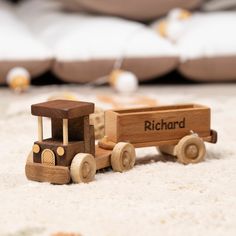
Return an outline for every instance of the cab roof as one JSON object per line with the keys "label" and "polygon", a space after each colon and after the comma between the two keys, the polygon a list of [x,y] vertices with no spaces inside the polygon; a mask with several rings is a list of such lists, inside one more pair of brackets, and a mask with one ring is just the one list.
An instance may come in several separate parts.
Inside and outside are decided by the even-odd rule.
{"label": "cab roof", "polygon": [[39,116],[54,118],[65,119],[71,119],[89,115],[89,114],[94,113],[94,103],[76,101],[62,100],[54,100],[52,101],[45,102],[43,103],[35,104],[31,106],[31,111],[32,115]]}

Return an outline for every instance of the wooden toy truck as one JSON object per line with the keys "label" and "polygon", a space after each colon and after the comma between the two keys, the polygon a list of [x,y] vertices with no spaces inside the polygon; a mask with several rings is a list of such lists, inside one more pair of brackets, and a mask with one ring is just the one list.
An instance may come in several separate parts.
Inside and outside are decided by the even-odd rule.
{"label": "wooden toy truck", "polygon": [[[48,102],[32,105],[31,110],[33,115],[38,116],[38,141],[34,142],[33,149],[28,157],[25,169],[27,178],[31,180],[59,184],[87,182],[92,181],[97,170],[111,166],[114,171],[122,172],[131,169],[135,163],[135,148],[154,146],[158,147],[161,152],[176,156],[178,161],[185,164],[192,163],[196,163],[202,161],[206,152],[204,141],[212,143],[216,143],[217,139],[217,132],[210,129],[210,109],[206,106],[191,104],[187,105],[163,106],[145,108],[108,111],[105,114],[105,137],[95,145],[94,131],[94,127],[89,124],[89,115],[94,112],[94,104],[86,102],[56,100]],[[51,117],[52,137],[48,139],[43,139],[43,122],[42,117]]]}

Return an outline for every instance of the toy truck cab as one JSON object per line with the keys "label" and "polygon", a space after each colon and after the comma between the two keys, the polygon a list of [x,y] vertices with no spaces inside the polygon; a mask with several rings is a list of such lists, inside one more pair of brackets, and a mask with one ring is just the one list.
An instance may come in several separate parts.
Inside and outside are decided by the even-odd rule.
{"label": "toy truck cab", "polygon": [[[52,178],[57,178],[57,173],[67,176],[65,179],[70,180],[70,175],[68,167],[72,166],[72,161],[76,162],[76,159],[82,162],[83,176],[86,177],[86,170],[88,175],[92,172],[96,171],[95,162],[94,160],[95,150],[94,129],[92,125],[89,125],[89,114],[94,113],[94,103],[82,102],[56,100],[38,104],[31,105],[31,114],[38,117],[38,140],[34,142],[33,149],[29,157],[29,160],[26,166],[26,173],[31,180],[44,181],[45,178],[51,182],[54,182]],[[51,138],[45,139],[43,137],[43,117],[47,117],[51,119]],[[41,175],[37,174],[40,172],[42,173]],[[82,152],[83,154],[78,157]]]}

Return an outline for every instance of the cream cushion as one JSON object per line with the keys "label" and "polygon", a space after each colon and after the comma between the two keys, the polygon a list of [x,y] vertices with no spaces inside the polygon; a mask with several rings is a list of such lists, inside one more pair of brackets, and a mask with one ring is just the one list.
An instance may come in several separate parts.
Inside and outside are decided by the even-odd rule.
{"label": "cream cushion", "polygon": [[85,82],[93,80],[101,76],[104,76],[111,72],[116,62],[122,59],[122,68],[134,72],[140,80],[148,79],[162,75],[176,68],[178,63],[178,59],[176,51],[172,44],[159,36],[145,25],[135,22],[113,17],[97,16],[75,13],[68,13],[61,11],[61,5],[53,1],[34,0],[24,2],[18,10],[18,13],[24,21],[31,29],[37,37],[50,47],[55,56],[55,63],[53,69],[54,73],[62,79],[66,81],[75,82]]}
{"label": "cream cushion", "polygon": [[26,27],[15,14],[12,6],[0,1],[0,19],[5,19],[0,21],[0,83],[6,83],[6,75],[10,69],[21,66],[26,68],[30,73],[32,77],[36,76],[48,70],[51,64],[52,58],[52,54],[50,50],[42,43],[33,36]]}
{"label": "cream cushion", "polygon": [[165,14],[170,10],[174,8],[179,7],[187,9],[193,9],[197,7],[201,4],[202,0],[143,0],[57,0],[63,3],[64,7],[71,10],[88,11],[88,12],[112,15],[123,17],[135,20],[149,20],[154,19]]}
{"label": "cream cushion", "polygon": [[236,80],[236,26],[236,12],[218,12],[214,13],[197,13],[193,15],[183,30],[182,34],[177,41],[176,45],[179,52],[181,63],[179,69],[182,74],[190,78],[198,80],[218,81],[219,80]]}

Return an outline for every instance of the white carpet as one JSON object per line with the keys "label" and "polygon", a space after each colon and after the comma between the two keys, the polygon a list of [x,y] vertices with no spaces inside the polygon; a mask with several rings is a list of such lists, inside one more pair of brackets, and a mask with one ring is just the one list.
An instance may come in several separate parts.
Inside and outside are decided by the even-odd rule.
{"label": "white carpet", "polygon": [[[0,148],[1,152],[0,157],[0,235],[15,236],[49,235],[58,231],[80,233],[85,236],[119,236],[133,235],[138,236],[161,235],[215,235],[236,235],[236,110],[236,85],[196,85],[192,86],[163,87],[159,86],[142,88],[138,94],[150,94],[156,97],[160,102],[165,104],[189,102],[203,103],[212,107],[212,127],[219,132],[219,141],[217,145],[207,144],[208,155],[205,162],[198,164],[185,166],[177,163],[172,160],[166,161],[156,152],[154,148],[138,150],[138,163],[133,170],[122,174],[110,171],[96,175],[96,180],[90,184],[70,185],[59,186],[28,181],[25,177],[24,172],[25,159],[36,137],[36,118],[30,115],[30,104],[46,98],[50,92],[69,90],[76,92],[83,99],[95,101],[95,93],[101,94],[110,93],[110,89],[94,90],[89,90],[74,86],[34,88],[28,93],[21,96],[12,94],[9,90],[0,88]],[[147,159],[155,160],[144,164]]]}

